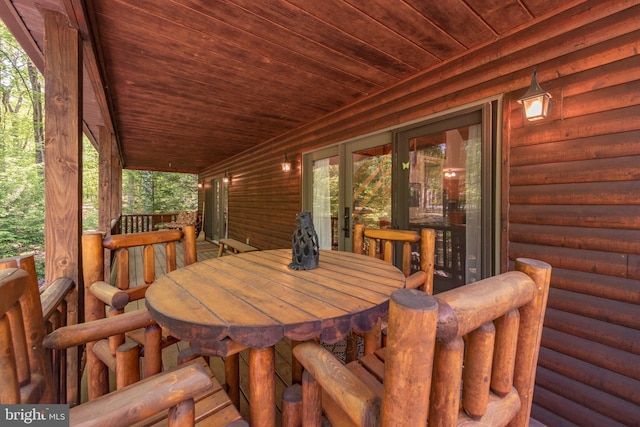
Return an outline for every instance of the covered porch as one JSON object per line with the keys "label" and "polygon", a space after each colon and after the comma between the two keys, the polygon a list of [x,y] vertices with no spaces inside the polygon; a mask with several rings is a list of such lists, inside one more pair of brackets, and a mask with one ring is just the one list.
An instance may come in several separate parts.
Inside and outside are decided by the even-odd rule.
{"label": "covered porch", "polygon": [[[86,134],[100,153],[100,229],[106,232],[121,213],[122,168],[197,173],[200,182],[198,207],[226,195],[226,210],[201,212],[210,220],[219,212],[225,235],[263,250],[289,247],[296,213],[312,207],[305,175],[314,165],[308,162],[316,153],[371,137],[385,137],[393,148],[405,130],[470,110],[479,111],[493,133],[485,135],[496,161],[485,171],[492,207],[487,255],[491,257],[488,276],[511,270],[517,257],[543,260],[554,267],[531,416],[547,425],[625,425],[640,412],[640,322],[640,199],[640,69],[637,65],[640,15],[639,1],[576,0],[560,4],[554,1],[528,0],[502,2],[448,1],[427,5],[419,1],[371,2],[366,7],[350,1],[315,2],[277,1],[259,5],[233,0],[209,3],[189,1],[145,2],[126,1],[14,0],[0,3],[0,16],[44,75],[46,86],[46,281],[69,276],[78,286],[70,299],[76,322],[82,322],[81,211],[81,137]],[[518,101],[529,86],[534,67],[540,84],[552,95],[552,108],[545,119],[528,122]],[[78,399],[80,354],[68,357],[70,397]],[[397,180],[410,158],[393,157],[393,177]],[[343,218],[348,216],[339,211],[337,230],[351,230]],[[406,203],[410,195],[405,187],[397,201]],[[285,157],[292,162],[288,173],[280,167]],[[205,218],[205,232],[213,231]]]}

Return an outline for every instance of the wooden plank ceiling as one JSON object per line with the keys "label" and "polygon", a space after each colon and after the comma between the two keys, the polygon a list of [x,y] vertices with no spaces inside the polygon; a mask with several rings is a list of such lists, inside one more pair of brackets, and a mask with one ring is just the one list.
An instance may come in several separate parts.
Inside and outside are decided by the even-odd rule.
{"label": "wooden plank ceiling", "polygon": [[[44,0],[38,5],[63,11],[80,30],[85,41],[85,130],[98,136],[97,125],[115,129],[127,168],[196,172],[399,82],[496,39],[549,13],[561,3],[554,0],[274,0],[265,1],[244,0]],[[38,47],[42,47],[42,19],[32,0],[13,0],[12,4]],[[112,119],[103,118],[111,109]]]}

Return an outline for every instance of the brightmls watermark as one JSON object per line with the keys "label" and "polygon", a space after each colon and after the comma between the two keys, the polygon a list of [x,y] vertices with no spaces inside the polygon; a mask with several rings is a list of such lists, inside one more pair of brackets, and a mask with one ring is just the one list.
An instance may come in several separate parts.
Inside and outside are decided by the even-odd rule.
{"label": "brightmls watermark", "polygon": [[13,405],[0,405],[0,426],[35,426],[58,427],[69,427],[69,405],[64,404],[38,405],[31,405],[15,404]]}

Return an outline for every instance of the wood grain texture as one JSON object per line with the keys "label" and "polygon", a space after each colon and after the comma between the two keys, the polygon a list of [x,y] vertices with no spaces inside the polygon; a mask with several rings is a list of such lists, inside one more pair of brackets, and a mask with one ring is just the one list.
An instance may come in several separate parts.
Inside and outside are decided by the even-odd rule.
{"label": "wood grain texture", "polygon": [[[285,336],[295,340],[304,340],[320,335],[328,342],[334,342],[344,337],[351,327],[364,331],[371,329],[378,317],[386,312],[388,299],[392,291],[404,286],[404,276],[396,268],[376,259],[349,253],[322,252],[320,268],[309,271],[293,271],[286,266],[291,262],[291,250],[259,251],[218,258],[198,263],[184,269],[180,269],[157,281],[146,293],[147,305],[158,322],[173,334],[186,340],[208,342],[230,338],[243,345],[258,347],[273,345]],[[175,300],[181,300],[180,309],[176,310]]]}

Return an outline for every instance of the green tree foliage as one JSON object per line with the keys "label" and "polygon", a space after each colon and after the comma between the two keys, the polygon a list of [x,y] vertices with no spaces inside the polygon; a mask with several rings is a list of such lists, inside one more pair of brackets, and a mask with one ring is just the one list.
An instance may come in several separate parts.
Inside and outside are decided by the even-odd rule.
{"label": "green tree foliage", "polygon": [[[42,158],[36,155],[37,149],[33,130],[40,125],[34,125],[34,111],[38,111],[42,104],[41,92],[42,78],[39,74],[29,75],[35,70],[26,54],[22,50],[3,24],[0,28],[0,170],[0,257],[10,256],[31,251],[38,251],[44,244],[44,190]],[[35,91],[31,85],[35,83],[40,85]]]}
{"label": "green tree foliage", "polygon": [[183,211],[192,211],[197,209],[197,175],[189,174],[171,173],[131,170],[124,170],[123,175],[123,213],[128,214],[151,213],[171,213]]}
{"label": "green tree foliage", "polygon": [[83,222],[83,231],[98,229],[98,221],[99,217],[98,210],[99,167],[99,158],[98,153],[92,145],[90,141],[85,137],[83,140],[83,204],[82,208]]}
{"label": "green tree foliage", "polygon": [[[44,83],[42,77],[4,25],[0,21],[0,258],[35,252],[39,277],[43,277],[44,265],[44,206],[43,103]],[[123,208],[126,213],[161,213],[197,209],[197,179],[195,175],[128,170],[123,172]],[[99,162],[98,153],[88,140],[83,138],[83,230],[96,229],[98,225],[98,214]]]}

